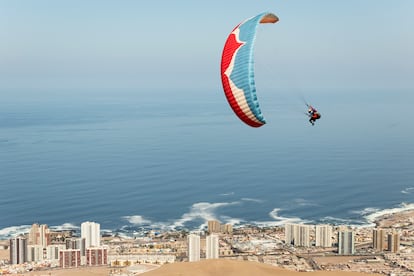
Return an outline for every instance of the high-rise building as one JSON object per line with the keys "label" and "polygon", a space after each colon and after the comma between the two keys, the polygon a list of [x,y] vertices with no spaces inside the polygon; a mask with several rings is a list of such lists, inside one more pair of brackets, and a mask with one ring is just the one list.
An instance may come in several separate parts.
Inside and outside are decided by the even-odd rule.
{"label": "high-rise building", "polygon": [[315,246],[320,247],[331,247],[332,245],[332,226],[328,225],[316,225],[315,232]]}
{"label": "high-rise building", "polygon": [[66,249],[80,249],[81,251],[81,256],[85,256],[86,252],[86,243],[85,238],[70,238],[65,240],[66,245]]}
{"label": "high-rise building", "polygon": [[188,236],[188,256],[189,262],[193,262],[201,260],[200,259],[200,236],[196,234],[191,234],[189,235]]}
{"label": "high-rise building", "polygon": [[211,233],[219,233],[221,230],[221,225],[219,221],[215,220],[211,220],[209,221],[208,222],[208,232]]}
{"label": "high-rise building", "polygon": [[297,243],[295,240],[295,246],[308,247],[310,246],[310,226],[308,225],[299,225],[298,237],[294,239],[298,241]]}
{"label": "high-rise building", "polygon": [[221,225],[221,232],[227,234],[232,234],[233,232],[233,228],[232,224],[223,224],[225,225]]}
{"label": "high-rise building", "polygon": [[375,251],[382,252],[385,248],[386,250],[386,233],[384,229],[374,229],[373,232],[373,247]]}
{"label": "high-rise building", "polygon": [[22,237],[17,237],[9,240],[10,244],[10,263],[13,264],[22,264],[27,261],[27,239]]}
{"label": "high-rise building", "polygon": [[309,247],[310,245],[310,226],[308,225],[292,224],[286,224],[285,227],[285,242],[288,244],[293,244],[294,246]]}
{"label": "high-rise building", "polygon": [[355,253],[355,249],[354,232],[350,231],[339,231],[338,234],[338,254],[345,255],[351,255]]}
{"label": "high-rise building", "polygon": [[33,224],[30,230],[29,235],[28,245],[37,245],[41,246],[45,249],[50,243],[50,231],[47,225],[45,224],[40,225],[35,223],[36,224]]}
{"label": "high-rise building", "polygon": [[206,259],[218,259],[219,257],[219,236],[215,234],[210,234],[212,235],[207,236],[206,241]]}
{"label": "high-rise building", "polygon": [[288,244],[292,245],[294,244],[295,228],[295,224],[291,224],[287,223],[286,225],[285,223],[285,243]]}
{"label": "high-rise building", "polygon": [[95,247],[99,247],[100,245],[100,225],[99,223],[91,222],[83,222],[81,225],[81,238],[85,238],[85,246],[86,248]]}
{"label": "high-rise building", "polygon": [[388,234],[388,251],[395,253],[399,252],[400,240],[400,235],[397,233],[390,233],[392,234]]}

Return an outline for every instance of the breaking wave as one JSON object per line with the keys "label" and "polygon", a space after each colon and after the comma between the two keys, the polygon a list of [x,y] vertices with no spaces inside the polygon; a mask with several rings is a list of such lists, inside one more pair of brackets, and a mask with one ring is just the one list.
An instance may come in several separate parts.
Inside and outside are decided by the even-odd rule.
{"label": "breaking wave", "polygon": [[[102,233],[111,234],[115,233],[125,237],[141,233],[150,229],[157,230],[178,230],[182,229],[193,230],[203,230],[207,228],[207,222],[210,220],[217,220],[224,224],[230,224],[235,227],[239,227],[247,225],[256,225],[261,227],[278,226],[282,226],[287,223],[304,224],[310,224],[323,223],[348,225],[357,227],[366,226],[374,226],[376,220],[382,216],[412,210],[414,210],[414,203],[402,203],[393,208],[381,209],[372,207],[368,207],[361,210],[348,211],[355,217],[351,218],[345,218],[330,216],[326,216],[316,220],[309,220],[294,216],[281,215],[280,213],[288,210],[280,208],[275,208],[268,213],[269,220],[259,221],[249,221],[243,218],[232,217],[221,212],[221,209],[230,206],[241,206],[247,201],[252,201],[252,199],[243,198],[238,201],[226,202],[217,202],[213,203],[207,202],[198,202],[190,206],[189,211],[185,213],[179,218],[174,220],[156,222],[138,214],[120,217],[129,224],[117,229],[102,229]],[[6,239],[24,234],[29,232],[31,225],[23,225],[19,226],[13,226],[0,229],[0,239]],[[64,230],[79,231],[81,227],[70,223],[63,223],[65,224],[54,226],[48,226],[52,230],[58,231]]]}

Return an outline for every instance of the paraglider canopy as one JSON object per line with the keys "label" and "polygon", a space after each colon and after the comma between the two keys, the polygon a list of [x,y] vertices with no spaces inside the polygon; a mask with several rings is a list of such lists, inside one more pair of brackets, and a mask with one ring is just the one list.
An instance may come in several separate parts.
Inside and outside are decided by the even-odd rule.
{"label": "paraglider canopy", "polygon": [[266,122],[260,109],[256,94],[256,89],[254,77],[253,54],[253,49],[257,26],[261,23],[275,23],[279,20],[277,16],[272,13],[264,12],[254,17],[247,19],[235,27],[228,37],[224,46],[221,63],[221,76],[224,93],[232,109],[241,120],[248,125],[254,127],[259,127],[265,124]]}

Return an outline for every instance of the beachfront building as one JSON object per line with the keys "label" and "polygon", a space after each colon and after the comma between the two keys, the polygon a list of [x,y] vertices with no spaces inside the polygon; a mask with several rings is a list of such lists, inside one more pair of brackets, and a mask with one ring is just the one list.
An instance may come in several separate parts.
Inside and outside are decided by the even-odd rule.
{"label": "beachfront building", "polygon": [[85,256],[86,252],[86,239],[84,238],[70,238],[65,240],[65,245],[66,249],[80,249],[81,251],[81,256]]}
{"label": "beachfront building", "polygon": [[86,239],[84,238],[69,238],[65,240],[65,249],[78,249],[80,250],[81,258],[81,265],[85,265],[86,263]]}
{"label": "beachfront building", "polygon": [[305,247],[309,247],[310,245],[310,226],[308,225],[294,224],[286,224],[285,227],[285,242],[286,244],[290,244],[296,246]]}
{"label": "beachfront building", "polygon": [[22,237],[17,237],[9,240],[10,246],[10,263],[13,264],[22,264],[27,261],[27,239]]}
{"label": "beachfront building", "polygon": [[81,257],[80,250],[78,249],[66,249],[64,250],[60,250],[59,255],[59,264],[61,268],[75,268],[81,266]]}
{"label": "beachfront building", "polygon": [[104,247],[93,247],[95,248],[90,248],[86,249],[86,265],[91,266],[95,266],[106,265],[109,263],[107,262],[108,256],[108,248]]}
{"label": "beachfront building", "polygon": [[388,251],[395,253],[399,252],[400,242],[400,234],[398,233],[392,233],[388,234]]}
{"label": "beachfront building", "polygon": [[291,224],[287,223],[286,225],[285,223],[285,243],[291,245],[293,245],[295,232],[294,224]]}
{"label": "beachfront building", "polygon": [[81,225],[81,238],[85,238],[85,248],[94,247],[99,247],[100,245],[100,224],[98,223],[92,222],[86,221],[88,222],[83,222]]}
{"label": "beachfront building", "polygon": [[331,247],[332,245],[332,226],[328,225],[316,225],[315,232],[315,246],[320,247]]}
{"label": "beachfront building", "polygon": [[29,232],[28,239],[28,245],[37,245],[43,247],[41,248],[46,248],[50,243],[50,231],[47,225],[45,224],[40,225],[36,223],[34,224],[33,224]]}
{"label": "beachfront building", "polygon": [[219,233],[221,230],[221,225],[219,221],[215,220],[211,220],[209,221],[208,222],[208,232],[211,233]]}
{"label": "beachfront building", "polygon": [[294,244],[296,245],[294,246],[309,247],[310,245],[310,226],[308,225],[300,225],[299,228],[298,239],[297,237],[298,242]]}
{"label": "beachfront building", "polygon": [[338,254],[343,255],[353,255],[355,252],[355,235],[353,231],[339,231],[338,234]]}
{"label": "beachfront building", "polygon": [[50,245],[46,247],[45,254],[46,259],[52,261],[56,261],[56,263],[59,259],[59,252],[66,249],[64,244],[58,244],[54,245]]}
{"label": "beachfront building", "polygon": [[232,234],[233,232],[233,228],[232,224],[221,224],[219,221],[215,220],[211,220],[209,221],[208,222],[208,233],[219,233]]}
{"label": "beachfront building", "polygon": [[218,259],[219,257],[219,236],[215,234],[212,234],[206,237],[206,259]]}
{"label": "beachfront building", "polygon": [[233,225],[228,223],[228,224],[221,225],[221,232],[227,234],[232,234],[233,232]]}
{"label": "beachfront building", "polygon": [[200,259],[200,236],[197,234],[191,234],[189,235],[188,236],[188,258],[189,262],[193,262],[201,260]]}
{"label": "beachfront building", "polygon": [[44,253],[45,255],[44,248],[42,245],[28,245],[27,248],[27,261],[30,262],[36,262],[43,261],[45,258]]}
{"label": "beachfront building", "polygon": [[374,229],[373,232],[373,249],[378,252],[382,252],[385,248],[386,250],[386,233],[384,229]]}

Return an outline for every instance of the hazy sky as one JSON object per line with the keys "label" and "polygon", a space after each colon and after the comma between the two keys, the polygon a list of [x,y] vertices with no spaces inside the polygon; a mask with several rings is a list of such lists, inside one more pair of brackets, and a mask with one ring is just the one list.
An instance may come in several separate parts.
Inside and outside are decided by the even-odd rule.
{"label": "hazy sky", "polygon": [[155,1],[132,1],[76,0],[66,1],[44,0],[0,0],[0,92],[24,89],[127,89],[137,90],[160,89],[215,89],[220,86],[219,66],[223,44],[228,34],[240,21],[264,11],[273,12],[280,17],[280,22],[271,26],[261,26],[256,43],[256,66],[265,68],[258,77],[263,83],[288,88],[293,85],[314,89],[338,88],[367,89],[414,89],[414,53],[414,0],[349,0],[345,1],[319,0],[263,0]]}

